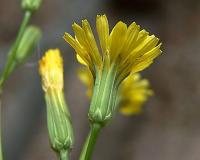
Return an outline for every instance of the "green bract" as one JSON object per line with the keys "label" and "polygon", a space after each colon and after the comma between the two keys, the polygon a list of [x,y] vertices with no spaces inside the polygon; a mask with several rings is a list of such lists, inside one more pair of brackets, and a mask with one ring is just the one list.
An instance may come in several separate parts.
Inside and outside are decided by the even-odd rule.
{"label": "green bract", "polygon": [[97,123],[105,124],[108,120],[112,118],[113,114],[116,109],[116,105],[115,105],[117,94],[118,87],[118,83],[116,81],[116,75],[117,77],[115,65],[111,65],[113,66],[109,69],[106,68],[108,67],[103,67],[102,73],[97,75],[95,82],[95,87],[94,85],[93,93],[90,106],[89,114],[89,118],[92,122]]}
{"label": "green bract", "polygon": [[53,90],[49,91],[45,93],[45,97],[47,108],[47,119],[49,135],[50,140],[52,148],[57,152],[59,153],[64,151],[68,152],[67,151],[72,148],[73,142],[74,141],[72,125],[71,124],[70,115],[66,105],[63,93],[59,91]]}

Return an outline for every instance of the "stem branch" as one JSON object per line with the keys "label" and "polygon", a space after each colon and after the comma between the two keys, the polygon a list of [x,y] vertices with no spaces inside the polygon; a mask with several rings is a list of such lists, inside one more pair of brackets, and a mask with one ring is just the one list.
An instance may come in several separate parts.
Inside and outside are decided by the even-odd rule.
{"label": "stem branch", "polygon": [[8,60],[3,71],[2,75],[0,79],[0,87],[1,89],[5,81],[8,77],[9,75],[12,71],[16,64],[15,65],[14,61],[18,47],[22,38],[24,32],[27,26],[32,14],[30,11],[26,11],[24,15],[23,21],[22,22],[16,39],[14,44],[11,48],[8,54]]}

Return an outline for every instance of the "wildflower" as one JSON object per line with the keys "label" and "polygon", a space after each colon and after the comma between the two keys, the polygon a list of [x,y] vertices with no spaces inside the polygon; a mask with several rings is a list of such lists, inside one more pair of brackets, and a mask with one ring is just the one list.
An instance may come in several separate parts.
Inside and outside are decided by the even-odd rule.
{"label": "wildflower", "polygon": [[93,77],[94,83],[93,93],[89,113],[89,117],[92,122],[103,123],[109,120],[112,116],[116,108],[115,102],[116,104],[117,93],[119,86],[124,79],[132,73],[138,72],[144,69],[150,65],[153,61],[161,52],[160,48],[159,39],[152,35],[150,36],[148,32],[144,30],[140,30],[140,26],[138,26],[134,21],[129,27],[124,23],[120,21],[115,25],[110,34],[109,33],[109,26],[108,21],[105,15],[102,16],[98,15],[96,19],[96,27],[99,39],[100,45],[100,49],[99,49],[94,36],[91,28],[87,20],[82,20],[82,27],[75,23],[72,26],[75,34],[75,38],[65,32],[64,39],[76,50],[76,56],[79,62],[89,68],[90,72]]}
{"label": "wildflower", "polygon": [[68,110],[67,105],[65,101],[63,90],[64,83],[63,80],[63,61],[61,55],[60,57],[60,52],[58,49],[52,50],[53,49],[49,50],[48,50],[42,58],[39,63],[39,72],[41,76],[42,80],[42,87],[45,93],[45,97],[47,108],[47,119],[49,135],[52,148],[63,156],[63,154],[67,154],[68,150],[72,147],[73,143],[73,132],[71,122],[70,114]]}
{"label": "wildflower", "polygon": [[[121,114],[126,115],[135,115],[140,113],[144,104],[148,99],[148,97],[153,95],[153,91],[149,88],[149,81],[146,79],[141,79],[141,77],[139,73],[134,73],[136,74],[130,74],[121,84],[119,88],[116,104],[116,105],[119,110]],[[93,78],[87,68],[82,68],[78,70],[78,76],[81,81],[87,86],[87,96],[91,99],[93,87]]]}

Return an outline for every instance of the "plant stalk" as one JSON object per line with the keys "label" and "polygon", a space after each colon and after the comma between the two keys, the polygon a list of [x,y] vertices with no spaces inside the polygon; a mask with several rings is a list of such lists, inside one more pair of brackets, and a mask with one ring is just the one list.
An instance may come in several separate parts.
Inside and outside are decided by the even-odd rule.
{"label": "plant stalk", "polygon": [[91,123],[91,126],[89,134],[84,145],[83,149],[81,153],[80,160],[90,160],[92,156],[97,139],[102,127],[101,125],[97,123],[93,123],[92,125]]}
{"label": "plant stalk", "polygon": [[[3,160],[3,151],[2,151],[2,107],[1,107],[1,99],[0,99],[0,160]],[[0,98],[2,97],[0,96]],[[1,95],[1,94],[0,94]]]}
{"label": "plant stalk", "polygon": [[67,150],[61,150],[59,154],[59,160],[69,160],[69,154]]}
{"label": "plant stalk", "polygon": [[[26,11],[24,15],[23,21],[22,22],[16,39],[8,54],[8,59],[2,74],[0,80],[0,95],[2,95],[3,85],[5,81],[8,77],[16,65],[14,62],[15,60],[16,52],[20,43],[21,39],[26,28],[31,17],[32,13],[30,11]],[[3,160],[2,137],[2,121],[1,104],[1,98],[0,101],[0,160]]]}

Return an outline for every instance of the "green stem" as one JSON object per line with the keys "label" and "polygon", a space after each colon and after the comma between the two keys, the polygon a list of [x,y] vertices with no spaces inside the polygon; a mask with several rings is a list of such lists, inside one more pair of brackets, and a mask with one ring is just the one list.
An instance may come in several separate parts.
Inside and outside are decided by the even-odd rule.
{"label": "green stem", "polygon": [[2,126],[2,115],[1,111],[2,113],[1,101],[0,99],[0,160],[3,160],[3,156],[2,147],[2,128],[1,130]]}
{"label": "green stem", "polygon": [[93,123],[91,126],[91,128],[89,134],[85,143],[83,149],[81,153],[80,160],[89,160],[91,159],[95,144],[96,144],[97,139],[102,127],[101,125],[97,123]]}
{"label": "green stem", "polygon": [[67,150],[61,150],[59,154],[59,160],[69,160],[69,155]]}
{"label": "green stem", "polygon": [[[26,11],[24,15],[23,21],[22,22],[16,39],[14,44],[11,48],[8,54],[8,59],[2,74],[0,80],[0,96],[2,93],[3,85],[5,81],[8,77],[10,73],[11,73],[15,66],[16,65],[14,61],[16,54],[16,52],[20,43],[22,37],[28,23],[31,17],[32,13],[30,11]],[[2,128],[1,121],[2,117],[1,108],[1,103],[0,106],[0,160],[3,160],[2,142]]]}
{"label": "green stem", "polygon": [[30,11],[26,11],[24,15],[23,21],[22,22],[16,39],[14,44],[11,48],[8,54],[8,60],[5,66],[5,68],[0,79],[0,87],[1,89],[5,81],[14,68],[16,64],[15,65],[14,61],[16,54],[16,52],[20,43],[21,40],[24,32],[31,17],[32,13]]}

